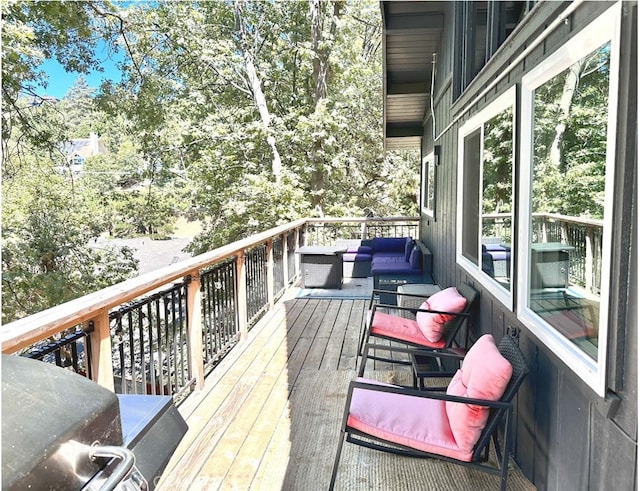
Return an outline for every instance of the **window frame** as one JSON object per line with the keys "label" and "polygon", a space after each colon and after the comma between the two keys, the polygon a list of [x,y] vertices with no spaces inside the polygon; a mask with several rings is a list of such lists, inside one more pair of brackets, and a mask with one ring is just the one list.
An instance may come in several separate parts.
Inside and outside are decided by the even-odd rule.
{"label": "window frame", "polygon": [[[436,217],[437,187],[437,168],[434,149],[422,158],[422,174],[423,178],[421,192],[422,190],[421,210],[424,215],[435,221]],[[429,191],[429,186],[433,186],[433,196],[432,203],[428,203]],[[433,169],[433,180],[431,183],[428,176],[430,176],[429,169],[431,166]]]}
{"label": "window frame", "polygon": [[[475,263],[463,255],[464,201],[464,150],[465,138],[482,128],[485,123],[507,109],[512,107],[512,136],[513,140],[512,149],[512,171],[511,175],[512,193],[512,205],[511,234],[512,238],[516,238],[516,161],[517,154],[516,145],[517,120],[518,116],[517,105],[517,86],[513,85],[488,105],[464,123],[458,130],[458,141],[457,193],[456,202],[457,213],[456,226],[456,263],[475,279],[504,305],[510,310],[514,310],[514,281],[515,243],[512,244],[510,267],[511,288],[508,290],[483,271],[480,264]],[[479,194],[478,235],[478,254],[480,252],[482,233],[482,193],[480,190]],[[483,141],[481,137],[480,156],[484,151]],[[483,165],[481,160],[480,176],[482,176]],[[482,187],[482,182],[478,182],[478,187]]]}
{"label": "window frame", "polygon": [[[604,396],[606,391],[606,379],[611,271],[612,229],[615,170],[616,125],[618,98],[618,79],[620,56],[621,7],[619,2],[600,15],[523,77],[521,99],[521,135],[517,241],[522,245],[518,260],[517,269],[519,273],[517,297],[517,317],[538,339],[554,353],[585,383],[600,396]],[[607,42],[611,42],[607,135],[607,146],[605,160],[605,197],[600,305],[598,345],[598,358],[594,360],[533,311],[529,306],[531,219],[531,191],[533,163],[533,119],[535,90],[579,60]]]}

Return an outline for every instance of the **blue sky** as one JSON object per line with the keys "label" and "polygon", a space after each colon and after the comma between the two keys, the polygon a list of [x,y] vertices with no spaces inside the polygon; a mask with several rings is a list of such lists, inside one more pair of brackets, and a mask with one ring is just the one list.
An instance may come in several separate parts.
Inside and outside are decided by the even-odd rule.
{"label": "blue sky", "polygon": [[[49,80],[47,90],[42,90],[40,95],[45,95],[60,98],[64,97],[70,88],[78,78],[81,75],[75,72],[68,73],[59,65],[55,59],[51,59],[44,62],[40,67],[48,76]],[[96,71],[84,76],[88,86],[93,88],[98,89],[102,80],[107,79],[117,81],[121,80],[121,75],[116,65],[117,61],[122,61],[123,57],[122,53],[110,54],[104,45],[97,47],[96,56],[104,70],[102,73]]]}

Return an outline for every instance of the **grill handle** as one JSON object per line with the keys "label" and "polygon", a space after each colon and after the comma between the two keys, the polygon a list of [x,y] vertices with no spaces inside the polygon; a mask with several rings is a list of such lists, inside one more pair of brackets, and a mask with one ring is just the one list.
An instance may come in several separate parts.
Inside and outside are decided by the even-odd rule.
{"label": "grill handle", "polygon": [[92,446],[89,450],[89,457],[93,460],[97,458],[115,458],[120,460],[120,463],[116,466],[111,474],[101,487],[99,491],[113,491],[127,476],[135,464],[135,456],[131,451],[124,447],[112,446]]}

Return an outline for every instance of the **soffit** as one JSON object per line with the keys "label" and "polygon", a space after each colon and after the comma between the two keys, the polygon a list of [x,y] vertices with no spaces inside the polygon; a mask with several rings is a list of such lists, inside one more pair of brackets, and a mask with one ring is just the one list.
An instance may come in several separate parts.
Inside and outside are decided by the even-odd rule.
{"label": "soffit", "polygon": [[430,110],[430,97],[433,54],[438,51],[443,33],[445,2],[393,1],[380,2],[383,20],[384,124],[385,149],[420,148],[423,121]]}

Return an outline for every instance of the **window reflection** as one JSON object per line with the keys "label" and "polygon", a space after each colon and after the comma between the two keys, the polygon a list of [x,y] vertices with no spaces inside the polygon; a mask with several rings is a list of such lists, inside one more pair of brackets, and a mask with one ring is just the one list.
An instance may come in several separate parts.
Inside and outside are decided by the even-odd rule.
{"label": "window reflection", "polygon": [[433,151],[423,159],[423,181],[424,185],[423,192],[423,212],[428,216],[435,219],[436,193],[436,168]]}
{"label": "window reflection", "polygon": [[610,46],[608,42],[537,88],[534,93],[534,148],[531,202],[531,213],[529,306],[560,333],[577,345],[593,359],[597,359],[602,255],[602,224],[604,209]]}
{"label": "window reflection", "polygon": [[508,108],[485,123],[484,128],[482,168],[482,269],[508,290],[510,290],[511,274],[511,245],[513,185],[512,173],[513,159],[513,115],[512,108]]}
{"label": "window reflection", "polygon": [[484,273],[507,291],[511,291],[511,250],[513,199],[513,108],[509,106],[486,120],[476,129],[465,135],[463,142],[463,164],[462,193],[463,221],[461,247],[462,255]]}

